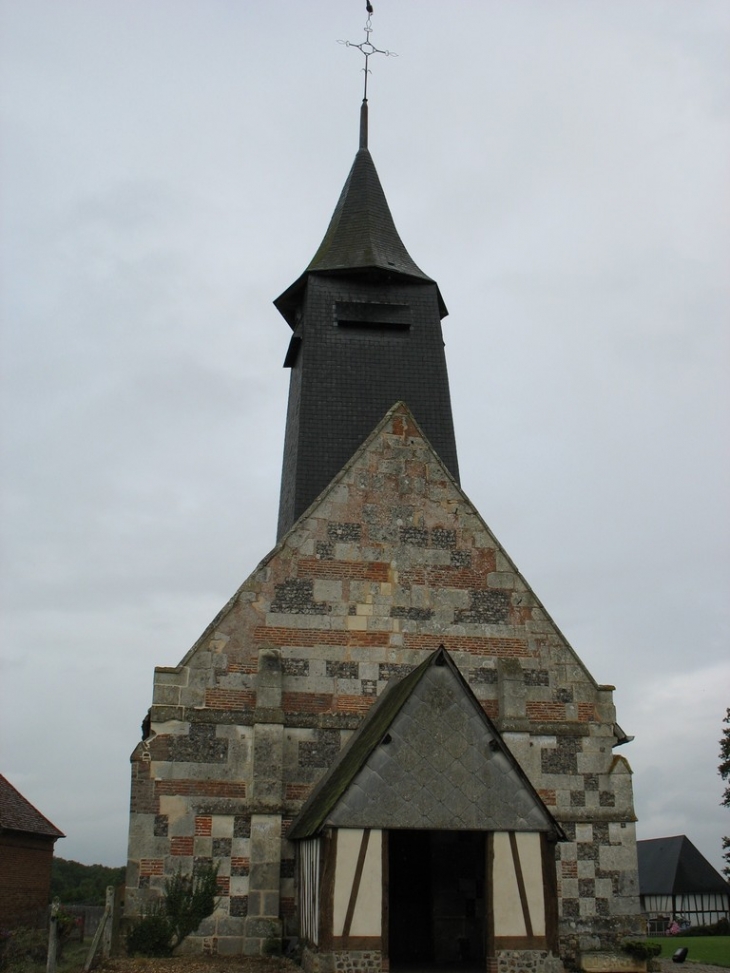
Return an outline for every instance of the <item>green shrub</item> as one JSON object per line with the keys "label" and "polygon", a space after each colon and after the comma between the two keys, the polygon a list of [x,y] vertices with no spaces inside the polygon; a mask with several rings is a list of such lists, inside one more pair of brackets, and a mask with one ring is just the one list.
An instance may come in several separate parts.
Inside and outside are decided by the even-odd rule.
{"label": "green shrub", "polygon": [[43,929],[19,928],[7,934],[3,934],[2,943],[0,947],[0,970],[22,970],[37,964],[45,963],[48,949],[48,931]]}
{"label": "green shrub", "polygon": [[726,917],[721,917],[718,922],[710,925],[689,927],[681,932],[682,936],[696,937],[701,936],[726,936],[730,934],[730,923]]}
{"label": "green shrub", "polygon": [[637,960],[650,960],[659,955],[662,949],[661,944],[655,942],[642,940],[627,940],[622,945],[622,950]]}
{"label": "green shrub", "polygon": [[169,956],[186,937],[196,931],[203,920],[213,912],[216,904],[218,867],[208,863],[195,866],[192,875],[184,875],[180,870],[165,882],[164,894],[152,910],[131,924],[126,937],[127,950],[130,955],[157,956]]}
{"label": "green shrub", "polygon": [[129,956],[140,955],[150,957],[166,957],[172,953],[170,927],[166,916],[161,913],[153,913],[144,916],[134,922],[127,932],[126,939],[126,946]]}

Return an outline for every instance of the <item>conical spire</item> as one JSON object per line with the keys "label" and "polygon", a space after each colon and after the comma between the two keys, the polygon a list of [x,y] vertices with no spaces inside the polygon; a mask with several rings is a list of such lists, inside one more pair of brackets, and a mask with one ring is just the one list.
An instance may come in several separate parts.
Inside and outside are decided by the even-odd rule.
{"label": "conical spire", "polygon": [[361,111],[360,146],[321,245],[303,274],[274,303],[294,331],[284,363],[291,373],[282,476],[278,537],[282,537],[341,469],[395,401],[406,402],[450,472],[458,482],[458,469],[441,320],[447,313],[437,285],[412,260],[397,231],[367,144],[367,101]]}
{"label": "conical spire", "polygon": [[[412,280],[434,283],[417,265],[410,256],[397,231],[371,155],[367,146],[367,101],[364,99],[361,111],[360,128],[360,146],[321,244],[303,275],[273,303],[293,327],[294,314],[307,273],[339,273],[373,271],[402,275]],[[439,292],[439,304],[442,318],[448,313]]]}

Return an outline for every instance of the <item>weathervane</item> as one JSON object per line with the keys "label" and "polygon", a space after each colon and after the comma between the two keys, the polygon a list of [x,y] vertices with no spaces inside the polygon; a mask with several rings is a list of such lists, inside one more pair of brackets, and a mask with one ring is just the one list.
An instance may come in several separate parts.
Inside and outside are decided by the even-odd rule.
{"label": "weathervane", "polygon": [[338,40],[339,43],[349,47],[354,47],[361,51],[365,58],[365,66],[363,70],[365,75],[363,100],[367,102],[367,88],[369,69],[368,64],[370,56],[378,53],[388,56],[398,56],[395,52],[379,49],[373,45],[370,39],[370,35],[373,31],[371,19],[373,12],[373,7],[369,0],[366,0],[367,19],[365,27],[366,41],[358,44],[344,40]]}

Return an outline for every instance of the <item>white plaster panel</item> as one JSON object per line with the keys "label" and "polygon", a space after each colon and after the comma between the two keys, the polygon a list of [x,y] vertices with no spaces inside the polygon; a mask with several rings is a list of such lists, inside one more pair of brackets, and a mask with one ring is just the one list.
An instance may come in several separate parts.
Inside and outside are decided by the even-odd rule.
{"label": "white plaster panel", "polygon": [[[350,930],[350,936],[381,936],[382,896],[382,831],[373,829],[370,834],[365,860]],[[363,836],[363,829],[338,829],[337,834],[337,845],[335,877],[333,931],[335,936],[342,935]]]}
{"label": "white plaster panel", "polygon": [[338,829],[337,834],[336,865],[335,873],[334,896],[333,935],[341,937],[343,929],[363,833],[363,829]]}
{"label": "white plaster panel", "polygon": [[350,932],[351,936],[380,936],[382,919],[382,830],[372,830],[370,836],[361,880]]}
{"label": "white plaster panel", "polygon": [[526,931],[508,833],[498,832],[493,834],[493,849],[494,853],[493,870],[494,932],[496,937],[509,936],[525,937]]}
{"label": "white plaster panel", "polygon": [[540,835],[536,833],[518,833],[517,838],[517,847],[525,886],[529,912],[533,934],[539,936],[545,935],[545,911],[544,888]]}

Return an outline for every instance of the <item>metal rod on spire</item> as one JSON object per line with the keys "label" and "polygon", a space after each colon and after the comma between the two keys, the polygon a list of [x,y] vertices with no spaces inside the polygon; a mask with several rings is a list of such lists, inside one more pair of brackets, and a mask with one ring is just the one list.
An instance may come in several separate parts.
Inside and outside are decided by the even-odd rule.
{"label": "metal rod on spire", "polygon": [[371,41],[370,36],[373,30],[371,17],[374,11],[371,3],[366,0],[367,17],[365,26],[366,40],[358,44],[344,40],[337,40],[340,44],[358,49],[365,57],[364,75],[363,104],[361,110],[360,133],[360,147],[367,147],[367,106],[368,88],[369,60],[370,56],[380,53],[386,56],[397,57],[396,52],[378,49]]}

